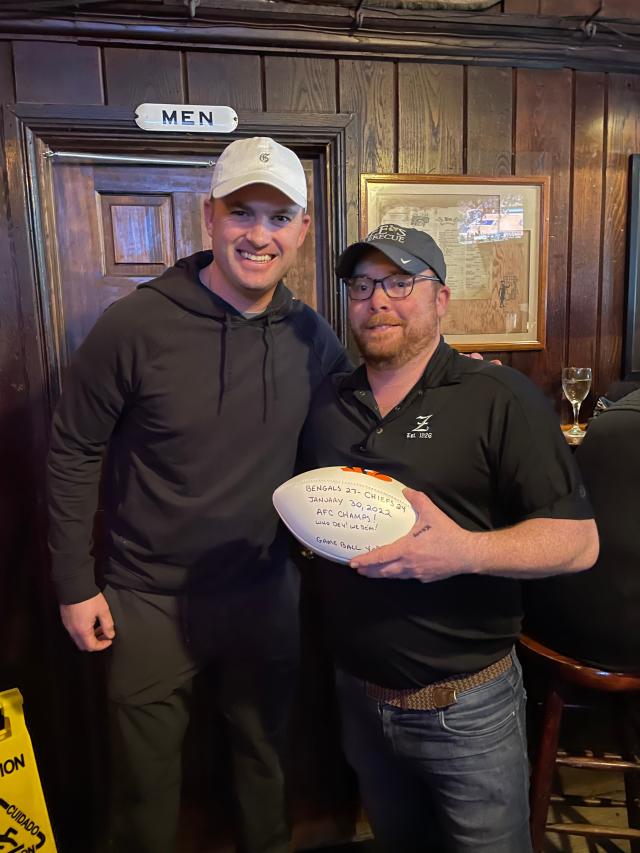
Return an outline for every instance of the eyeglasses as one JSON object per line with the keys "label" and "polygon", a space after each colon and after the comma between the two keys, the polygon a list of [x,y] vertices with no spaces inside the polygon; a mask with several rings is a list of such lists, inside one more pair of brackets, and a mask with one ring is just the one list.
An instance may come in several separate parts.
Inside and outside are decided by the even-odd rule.
{"label": "eyeglasses", "polygon": [[352,277],[345,280],[349,299],[357,301],[364,301],[372,297],[378,283],[390,299],[404,299],[410,295],[416,282],[426,280],[440,283],[440,279],[434,276],[422,275],[412,275],[392,274],[380,279],[374,279],[364,275]]}

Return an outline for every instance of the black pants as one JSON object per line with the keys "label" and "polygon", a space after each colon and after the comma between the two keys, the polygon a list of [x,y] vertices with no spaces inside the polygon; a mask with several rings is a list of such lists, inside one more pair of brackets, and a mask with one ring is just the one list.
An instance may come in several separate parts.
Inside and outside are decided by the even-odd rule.
{"label": "black pants", "polygon": [[[188,722],[193,676],[205,665],[215,668],[217,710],[227,722],[242,849],[248,853],[283,853],[288,849],[289,829],[285,818],[284,791],[281,757],[296,668],[297,611],[279,615],[279,628],[288,623],[286,643],[282,632],[256,618],[250,627],[246,617],[252,610],[250,601],[234,616],[234,602],[208,609],[210,647],[196,656],[185,642],[181,614],[182,603],[177,597],[110,588],[105,591],[115,622],[117,635],[110,653],[109,699],[111,708],[114,811],[112,846],[114,853],[171,853],[175,846],[180,796],[182,743]],[[269,596],[261,605],[269,610]],[[295,606],[295,594],[286,607]],[[247,635],[255,630],[255,643]]]}

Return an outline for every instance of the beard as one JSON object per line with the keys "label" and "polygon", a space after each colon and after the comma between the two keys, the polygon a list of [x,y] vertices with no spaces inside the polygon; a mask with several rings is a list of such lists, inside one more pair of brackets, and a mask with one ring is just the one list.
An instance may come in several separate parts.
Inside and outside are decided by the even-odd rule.
{"label": "beard", "polygon": [[397,322],[393,324],[395,331],[379,336],[368,334],[368,328],[386,324],[381,321],[362,328],[352,328],[352,333],[358,347],[366,363],[380,370],[395,369],[401,367],[436,345],[439,339],[439,324],[437,318],[433,316],[417,321],[413,319],[406,322]]}

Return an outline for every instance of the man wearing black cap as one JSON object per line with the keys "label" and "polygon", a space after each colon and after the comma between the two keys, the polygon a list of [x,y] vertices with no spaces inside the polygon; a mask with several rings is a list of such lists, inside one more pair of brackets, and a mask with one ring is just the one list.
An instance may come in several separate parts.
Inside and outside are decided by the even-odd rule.
{"label": "man wearing black cap", "polygon": [[376,837],[385,851],[524,853],[530,850],[527,797],[528,782],[521,673],[512,649],[521,621],[520,580],[585,569],[597,558],[597,533],[585,492],[549,404],[527,379],[516,371],[461,357],[440,338],[440,323],[450,296],[443,253],[429,234],[386,223],[344,252],[337,268],[347,287],[351,328],[366,362],[358,370],[326,379],[315,397],[302,439],[301,454],[305,468],[343,464],[381,471],[405,483],[418,519],[409,534],[344,566],[315,559],[311,573],[324,602],[327,629],[336,660],[345,750],[359,777],[363,799]]}

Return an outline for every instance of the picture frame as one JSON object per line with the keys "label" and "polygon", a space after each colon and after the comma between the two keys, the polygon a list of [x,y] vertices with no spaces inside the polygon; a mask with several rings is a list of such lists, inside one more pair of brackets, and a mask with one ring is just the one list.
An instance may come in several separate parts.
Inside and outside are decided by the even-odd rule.
{"label": "picture frame", "polygon": [[545,348],[550,177],[421,175],[411,174],[361,174],[361,237],[383,224],[420,228],[431,234],[442,249],[447,263],[447,284],[451,289],[451,298],[441,328],[447,342],[460,351],[540,350]]}
{"label": "picture frame", "polygon": [[639,281],[640,271],[640,155],[631,155],[630,185],[629,190],[630,205],[629,226],[628,257],[628,272],[625,331],[623,354],[623,376],[625,380],[640,381],[640,285]]}

